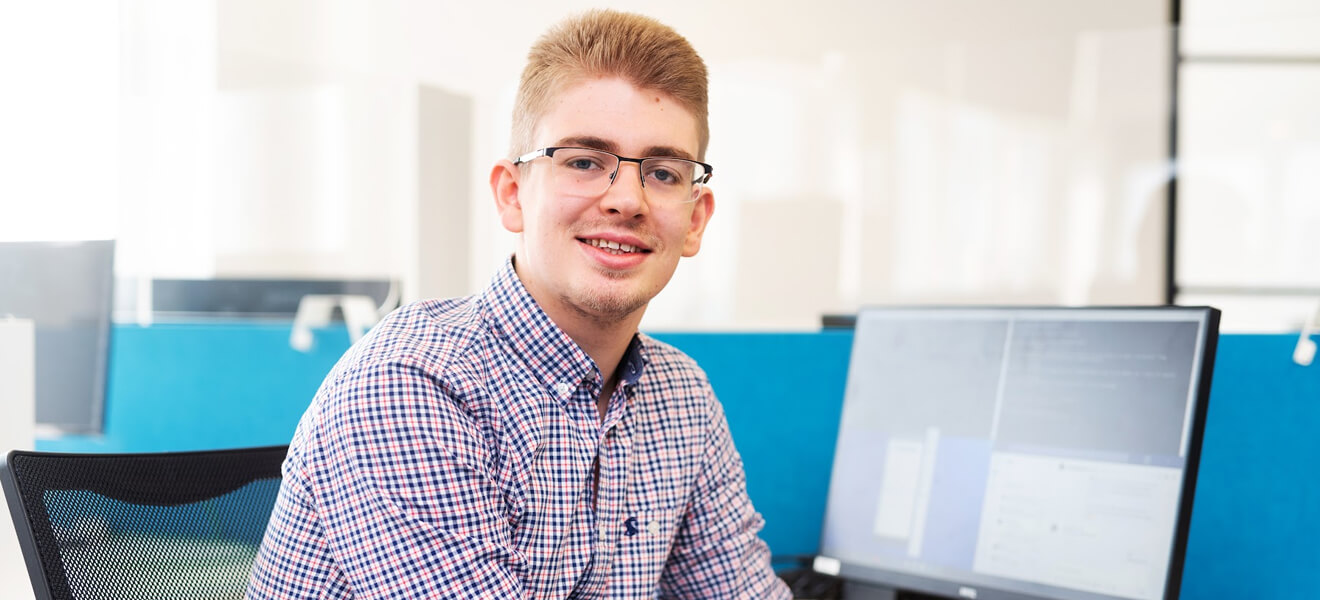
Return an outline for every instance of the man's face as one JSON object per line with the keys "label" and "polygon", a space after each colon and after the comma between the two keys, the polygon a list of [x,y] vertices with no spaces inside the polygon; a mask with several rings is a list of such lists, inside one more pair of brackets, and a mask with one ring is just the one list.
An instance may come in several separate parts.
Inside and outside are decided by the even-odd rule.
{"label": "man's face", "polygon": [[[696,202],[679,204],[654,201],[640,183],[637,163],[621,163],[615,180],[603,194],[590,197],[575,196],[555,187],[550,160],[543,158],[519,165],[497,165],[496,170],[512,168],[509,178],[517,183],[501,186],[491,177],[505,228],[520,234],[515,263],[520,278],[531,293],[552,315],[564,308],[596,322],[607,323],[640,316],[646,305],[670,280],[680,257],[695,256],[713,207],[713,195],[703,186]],[[634,87],[620,78],[591,79],[568,88],[551,101],[536,130],[537,147],[576,146],[606,150],[627,157],[670,156],[697,159],[698,130],[695,118],[667,95]],[[631,252],[605,248],[602,241],[635,247]]]}

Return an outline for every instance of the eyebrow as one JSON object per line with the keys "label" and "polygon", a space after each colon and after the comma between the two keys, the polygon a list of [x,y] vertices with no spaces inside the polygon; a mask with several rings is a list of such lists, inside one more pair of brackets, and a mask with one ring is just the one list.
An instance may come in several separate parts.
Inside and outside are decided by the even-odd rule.
{"label": "eyebrow", "polygon": [[571,136],[559,139],[555,145],[560,146],[580,147],[601,150],[616,153],[618,152],[618,145],[611,141],[601,138],[593,136]]}
{"label": "eyebrow", "polygon": [[[618,154],[619,150],[618,144],[606,139],[594,136],[572,136],[559,139],[555,145],[560,146],[582,147],[600,150]],[[652,146],[645,149],[642,158],[657,157],[669,157],[695,160],[691,154],[681,149],[668,146]]]}
{"label": "eyebrow", "polygon": [[646,149],[645,157],[666,157],[679,158],[696,161],[691,154],[680,149],[666,146],[654,146]]}

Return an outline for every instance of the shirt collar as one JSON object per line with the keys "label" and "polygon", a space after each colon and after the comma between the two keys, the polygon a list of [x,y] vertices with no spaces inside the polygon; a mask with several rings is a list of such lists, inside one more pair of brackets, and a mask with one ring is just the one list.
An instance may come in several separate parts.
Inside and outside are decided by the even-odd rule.
{"label": "shirt collar", "polygon": [[[581,383],[595,374],[596,368],[594,363],[571,338],[547,316],[516,275],[511,256],[496,273],[483,295],[489,317],[496,332],[504,337],[512,349],[525,361],[532,375],[561,400],[566,400]],[[634,386],[642,375],[647,359],[642,336],[635,334],[620,364],[620,386]]]}
{"label": "shirt collar", "polygon": [[640,379],[649,360],[643,335],[635,334],[621,361],[620,367],[620,385],[627,387],[635,385]]}

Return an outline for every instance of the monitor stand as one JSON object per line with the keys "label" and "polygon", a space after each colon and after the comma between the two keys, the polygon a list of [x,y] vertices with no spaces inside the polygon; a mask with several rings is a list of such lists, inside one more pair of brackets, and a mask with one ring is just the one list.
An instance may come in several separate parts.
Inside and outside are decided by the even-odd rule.
{"label": "monitor stand", "polygon": [[845,580],[843,584],[841,600],[949,600],[942,596],[936,596],[886,587],[877,585]]}

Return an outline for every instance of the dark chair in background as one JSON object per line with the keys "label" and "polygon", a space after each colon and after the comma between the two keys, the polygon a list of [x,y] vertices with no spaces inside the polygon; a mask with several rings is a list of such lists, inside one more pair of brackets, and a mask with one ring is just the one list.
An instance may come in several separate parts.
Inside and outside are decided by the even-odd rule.
{"label": "dark chair in background", "polygon": [[184,598],[242,598],[280,483],[280,467],[288,446],[197,452],[134,454],[76,454],[11,451],[0,471],[0,477],[37,600]]}

